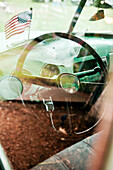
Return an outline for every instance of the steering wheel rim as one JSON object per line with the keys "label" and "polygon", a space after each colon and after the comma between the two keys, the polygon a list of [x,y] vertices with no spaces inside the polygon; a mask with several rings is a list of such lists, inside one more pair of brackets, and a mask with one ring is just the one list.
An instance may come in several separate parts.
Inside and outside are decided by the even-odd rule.
{"label": "steering wheel rim", "polygon": [[[76,37],[67,33],[54,32],[56,33],[50,33],[39,36],[32,40],[25,48],[19,58],[17,64],[15,72],[15,76],[19,78],[21,81],[21,79],[24,80],[25,78],[25,82],[26,82],[39,85],[46,86],[55,86],[59,87],[59,80],[62,75],[62,74],[66,74],[64,73],[62,73],[57,76],[55,77],[57,78],[50,78],[37,76],[31,75],[28,76],[28,75],[23,74],[22,69],[23,71],[23,66],[28,53],[30,52],[35,45],[47,39],[51,38],[55,38],[57,37],[72,40],[72,41],[77,43],[88,50],[91,53],[98,63],[103,74],[102,73],[102,78],[103,80],[105,75],[105,78],[107,74],[107,70],[106,66],[99,55],[97,53],[90,45],[80,38]],[[96,101],[95,99],[96,93],[92,93],[92,97],[90,94],[88,98],[88,99],[85,104],[85,107],[83,104],[83,107],[87,109],[91,108],[92,103]],[[67,102],[71,100],[74,95],[75,94],[68,94],[71,96],[67,96],[66,96],[67,98],[65,98]],[[91,128],[85,131],[75,133],[78,134],[83,133],[88,131],[93,128],[96,124],[94,124]],[[78,80],[78,85],[79,83],[79,78]],[[76,93],[76,89],[74,89],[75,91]],[[70,75],[72,75],[71,72]],[[69,97],[69,99],[68,101],[68,97]],[[97,90],[98,92],[98,87]],[[75,96],[76,98],[76,95]],[[54,102],[54,99],[53,100]]]}
{"label": "steering wheel rim", "polygon": [[55,32],[54,34],[53,32],[51,33],[44,34],[33,39],[24,49],[22,53],[19,58],[16,66],[15,75],[16,76],[21,79],[22,76],[22,79],[26,79],[24,80],[35,84],[36,83],[38,84],[36,85],[51,86],[58,86],[58,83],[56,79],[46,78],[47,77],[33,76],[29,76],[22,73],[23,66],[28,53],[29,53],[32,48],[37,44],[47,39],[51,38],[55,38],[57,37],[67,39],[73,41],[77,43],[88,50],[96,60],[98,63],[105,77],[107,74],[107,69],[104,63],[99,55],[90,45],[80,38],[77,37],[67,33]]}

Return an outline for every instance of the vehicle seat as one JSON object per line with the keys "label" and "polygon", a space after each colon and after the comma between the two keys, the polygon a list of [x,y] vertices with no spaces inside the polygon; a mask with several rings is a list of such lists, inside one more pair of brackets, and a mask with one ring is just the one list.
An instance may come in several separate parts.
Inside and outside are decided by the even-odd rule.
{"label": "vehicle seat", "polygon": [[91,163],[92,155],[93,157],[96,153],[94,149],[91,147],[95,145],[99,137],[101,132],[98,133],[93,135],[71,146],[62,151],[51,157],[43,162],[32,168],[32,170],[82,170],[91,169]]}

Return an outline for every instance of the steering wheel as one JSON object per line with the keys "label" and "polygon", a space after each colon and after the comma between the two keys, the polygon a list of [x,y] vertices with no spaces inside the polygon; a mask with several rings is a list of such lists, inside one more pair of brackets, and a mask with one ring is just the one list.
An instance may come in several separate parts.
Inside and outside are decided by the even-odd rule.
{"label": "steering wheel", "polygon": [[[81,79],[84,77],[98,73],[98,72],[102,74],[100,74],[99,82],[92,83],[90,82],[86,82],[86,85],[91,84],[95,85],[99,83],[102,84],[103,84],[103,78],[104,80],[107,74],[107,70],[106,66],[99,55],[96,52],[90,45],[80,38],[76,37],[67,33],[54,32],[56,33],[50,33],[42,35],[32,40],[25,48],[19,58],[17,64],[15,72],[14,71],[13,75],[19,78],[22,82],[26,82],[32,84],[49,87],[61,87],[65,92],[73,95],[74,94],[80,89],[80,85],[83,84],[85,84],[85,82],[80,80]],[[87,49],[88,53],[93,56],[94,59],[98,64],[95,68],[88,70],[79,71],[75,73],[66,73],[64,72],[52,77],[47,77],[37,76],[29,74],[24,74],[24,70],[23,66],[28,54],[36,45],[46,41],[46,40],[50,40],[51,38],[53,42],[59,39],[69,40],[69,41],[79,45],[86,49]],[[37,53],[38,55],[38,50]],[[62,60],[62,55],[61,58]]]}
{"label": "steering wheel", "polygon": [[[60,125],[65,126],[66,132],[71,133],[77,131],[79,128],[78,134],[83,133],[88,131],[80,128],[82,123],[79,118],[77,120],[73,109],[69,111],[70,106],[70,102],[75,102],[83,101],[83,97],[86,105],[93,105],[101,93],[105,84],[105,79],[107,75],[107,68],[101,58],[92,47],[83,40],[75,36],[65,33],[55,32],[57,33],[51,33],[42,35],[34,39],[27,45],[18,59],[15,71],[13,73],[13,78],[17,82],[18,78],[22,83],[33,85],[32,84],[51,88],[52,90],[49,91],[48,101],[46,100],[44,101],[50,102],[50,96],[54,102],[53,96],[58,97],[59,100],[55,101],[62,101],[62,99],[66,101],[67,105],[68,114],[60,111]],[[32,71],[26,70],[25,64],[27,57],[28,59],[30,54],[33,60],[33,54],[36,59],[38,55],[39,55],[39,61],[43,61],[43,66],[40,72],[40,76],[32,74]],[[63,69],[64,67],[63,63],[67,56],[68,60],[64,63],[67,64],[67,66],[71,56],[72,61],[71,64],[74,62],[73,66],[77,68],[71,72],[65,71],[61,72],[57,65],[63,65]],[[61,63],[57,62],[55,65],[55,55],[57,58],[57,52],[61,51],[59,56]],[[45,49],[44,53],[39,54],[36,46],[41,47],[41,51],[43,51],[43,47]],[[85,114],[84,109],[82,114],[80,113],[78,108],[76,115],[83,117],[83,113]],[[71,44],[74,51],[68,51],[69,44]],[[53,58],[50,63],[45,61],[47,57],[48,61],[49,61],[49,55]],[[54,126],[51,116],[52,125],[54,129],[58,129],[59,125]],[[54,45],[52,45],[52,42],[55,42],[59,47],[57,51],[54,50],[58,48]],[[52,46],[53,54],[51,50],[47,51],[48,49],[48,45]],[[95,121],[99,122],[93,117],[93,128],[95,125]],[[93,62],[97,64],[91,68],[89,67]],[[44,94],[47,98],[48,92],[46,94],[46,88],[44,88]],[[16,91],[16,96],[23,92],[21,91]],[[61,49],[62,41],[66,42]],[[67,52],[71,55],[62,56]],[[32,56],[30,51],[34,50]],[[53,115],[53,119],[55,119],[55,112]],[[18,81],[18,87],[20,87],[20,83]],[[88,117],[85,117],[86,122]],[[33,68],[34,70],[34,65],[32,63]],[[74,122],[77,121],[78,125]],[[36,60],[35,66],[37,66]],[[86,64],[90,61],[90,64]],[[47,75],[45,73],[47,69]],[[86,49],[84,54],[84,49]],[[82,68],[83,64],[85,66]],[[48,72],[50,68],[50,73]],[[13,89],[11,85],[11,90]],[[42,98],[42,102],[43,100],[45,98]],[[72,114],[69,113],[72,111]],[[80,65],[80,61],[82,61],[81,63]],[[58,95],[58,91],[60,91],[59,93]],[[48,57],[47,53],[49,54]],[[82,50],[82,55],[81,53]],[[31,65],[31,60],[30,63]],[[78,100],[79,97],[79,101]]]}

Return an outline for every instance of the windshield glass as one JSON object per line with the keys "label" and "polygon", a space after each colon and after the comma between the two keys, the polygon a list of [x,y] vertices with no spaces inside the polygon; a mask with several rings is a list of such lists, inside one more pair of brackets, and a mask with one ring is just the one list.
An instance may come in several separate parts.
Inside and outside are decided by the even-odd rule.
{"label": "windshield glass", "polygon": [[[42,1],[36,0],[24,0],[26,1],[18,0],[15,1],[9,0],[5,1],[0,3],[0,9],[4,17],[0,17],[0,21],[1,25],[0,28],[0,32],[4,31],[4,27],[8,20],[10,19],[17,14],[21,12],[25,11],[31,7],[33,8],[32,13],[32,18],[31,31],[59,31],[68,32],[72,19],[75,13],[80,2],[79,0],[61,0],[63,1],[57,0],[53,0],[52,2],[48,0],[45,0],[44,3]],[[78,20],[74,29],[74,32],[84,32],[89,31],[93,32],[97,31],[106,32],[113,32],[113,10],[112,6],[113,4],[111,0],[104,1],[112,7],[108,8],[107,9],[105,5],[103,9],[101,6],[97,7],[98,2],[102,2],[99,0],[85,0],[86,2],[82,11],[80,15],[77,20]],[[102,19],[97,20],[97,17],[95,22],[90,20],[100,9],[102,13],[98,15],[102,15]],[[33,37],[33,32],[32,35]]]}
{"label": "windshield glass", "polygon": [[[75,33],[79,36],[83,36],[86,32],[97,33],[113,33],[113,2],[110,0],[104,0],[106,1],[98,0],[82,0],[84,1],[76,0],[24,0],[26,1],[18,0],[15,1],[11,0],[4,0],[0,1],[0,9],[3,17],[0,17],[0,52],[5,51],[5,50],[10,48],[16,44],[16,45],[22,42],[27,40],[32,39],[42,34],[49,32],[62,32]],[[17,16],[17,17],[22,15],[19,15],[26,11],[30,11],[32,16],[31,19],[30,27],[25,28],[24,30],[21,34],[17,34],[13,36],[7,38],[6,27],[7,23],[14,17]],[[70,29],[71,26],[73,26],[71,30]],[[32,8],[32,11],[29,10]],[[82,7],[81,5],[82,2]]]}
{"label": "windshield glass", "polygon": [[[102,10],[102,8],[98,8],[92,5],[93,6],[89,6],[85,5],[85,6],[76,25],[74,29],[74,31],[85,32],[89,31],[92,32],[108,32],[113,33],[113,9],[107,8],[108,9],[103,8]],[[101,18],[102,16],[102,20]]]}
{"label": "windshield glass", "polygon": [[[0,0],[0,9],[1,13],[0,22],[0,138],[0,142],[5,150],[11,163],[13,169],[30,169],[35,166],[39,165],[36,169],[65,169],[64,166],[67,161],[66,169],[86,169],[88,156],[84,149],[79,148],[77,143],[77,150],[83,158],[79,156],[72,145],[94,134],[101,130],[98,126],[102,125],[102,131],[110,129],[109,120],[112,121],[112,89],[113,79],[110,80],[113,74],[113,0]],[[63,162],[55,155],[61,151],[64,151]],[[45,161],[53,155],[57,162],[49,160]],[[105,123],[109,126],[104,126],[104,115],[108,118]],[[87,146],[91,146],[91,143],[81,142]],[[87,149],[93,154],[93,148]],[[68,149],[69,159],[67,154],[64,148]],[[110,101],[106,102],[106,95]],[[102,139],[101,144],[106,142]],[[48,166],[45,168],[40,166]],[[72,146],[72,151],[69,147]],[[95,163],[94,159],[91,160]]]}

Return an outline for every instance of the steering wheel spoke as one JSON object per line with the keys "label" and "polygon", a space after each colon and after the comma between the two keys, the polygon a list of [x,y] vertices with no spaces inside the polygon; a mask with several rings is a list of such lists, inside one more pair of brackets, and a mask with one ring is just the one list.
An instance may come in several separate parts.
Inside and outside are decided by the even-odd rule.
{"label": "steering wheel spoke", "polygon": [[106,86],[107,84],[106,83],[96,82],[91,82],[81,81],[80,84],[92,85],[101,86]]}

